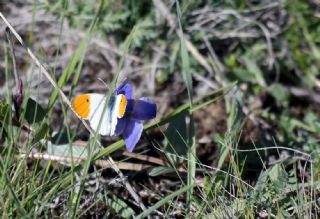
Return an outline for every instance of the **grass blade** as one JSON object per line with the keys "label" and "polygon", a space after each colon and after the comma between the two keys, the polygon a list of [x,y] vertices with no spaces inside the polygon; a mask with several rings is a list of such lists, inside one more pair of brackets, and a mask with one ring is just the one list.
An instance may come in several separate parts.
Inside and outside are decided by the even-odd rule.
{"label": "grass blade", "polygon": [[[181,13],[180,7],[178,1],[176,1],[176,5],[178,17],[179,29],[180,45],[181,43],[180,53],[182,64],[182,69],[183,75],[187,88],[188,91],[189,103],[191,109],[193,105],[192,92],[192,78],[190,70],[190,66],[189,57],[186,46],[183,33],[181,22],[180,23]],[[194,119],[192,113],[193,112],[189,112],[190,121],[188,133],[188,185],[190,185],[194,184],[195,173],[196,169],[196,156],[195,158],[196,150],[195,140],[194,123]],[[192,194],[193,190],[192,189],[187,191],[187,203],[188,209],[187,211],[188,213],[191,205]]]}

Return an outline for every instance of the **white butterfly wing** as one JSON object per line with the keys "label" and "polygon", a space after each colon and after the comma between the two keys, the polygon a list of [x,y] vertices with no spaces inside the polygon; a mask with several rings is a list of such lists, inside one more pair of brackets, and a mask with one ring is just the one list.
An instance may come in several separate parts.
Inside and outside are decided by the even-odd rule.
{"label": "white butterfly wing", "polygon": [[[113,97],[111,97],[108,105],[106,105],[106,99],[105,95],[101,94],[91,94],[90,97],[90,111],[89,120],[91,128],[95,131],[98,131],[99,134],[103,135],[107,135],[111,136],[114,135],[115,130],[117,122],[117,116],[113,115],[115,110],[113,110],[114,106],[114,105],[113,101],[112,103]],[[101,122],[100,127],[99,127],[99,122],[100,124]]]}

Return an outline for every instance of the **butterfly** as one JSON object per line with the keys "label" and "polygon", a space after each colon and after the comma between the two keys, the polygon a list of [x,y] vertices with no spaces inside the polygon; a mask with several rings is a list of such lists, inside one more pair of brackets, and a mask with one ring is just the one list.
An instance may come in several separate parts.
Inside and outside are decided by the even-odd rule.
{"label": "butterfly", "polygon": [[91,128],[99,134],[111,136],[116,135],[122,135],[124,138],[126,146],[129,151],[132,151],[139,140],[143,129],[143,125],[142,121],[151,119],[156,116],[157,107],[155,102],[144,97],[137,100],[133,99],[132,85],[126,81],[111,94],[108,103],[106,95],[95,93],[86,93],[75,97],[72,102],[72,107],[75,113],[81,118],[89,121]]}

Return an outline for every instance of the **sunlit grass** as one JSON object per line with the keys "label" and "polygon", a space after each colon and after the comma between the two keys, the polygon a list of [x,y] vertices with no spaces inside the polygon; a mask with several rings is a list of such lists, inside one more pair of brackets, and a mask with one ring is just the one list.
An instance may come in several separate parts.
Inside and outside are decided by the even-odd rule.
{"label": "sunlit grass", "polygon": [[[319,83],[317,78],[318,60],[317,36],[310,28],[316,21],[302,15],[311,16],[305,2],[295,1],[295,6],[287,5],[280,10],[286,10],[290,18],[299,22],[297,26],[287,25],[284,34],[291,51],[286,46],[281,53],[277,49],[282,46],[277,40],[278,35],[272,37],[272,44],[262,36],[256,36],[260,29],[250,22],[254,13],[265,10],[263,4],[251,8],[244,0],[237,3],[216,3],[221,8],[210,5],[206,8],[195,2],[176,1],[171,8],[163,8],[162,1],[147,2],[136,4],[122,2],[116,7],[106,0],[98,3],[78,5],[72,2],[58,1],[54,3],[42,3],[48,14],[59,15],[62,26],[65,22],[85,35],[62,70],[60,76],[56,78],[57,69],[47,69],[53,78],[50,87],[52,91],[43,106],[31,98],[31,88],[24,86],[23,95],[24,99],[17,118],[12,97],[17,93],[13,75],[12,53],[7,43],[3,43],[3,68],[6,89],[0,103],[1,141],[0,172],[0,211],[3,218],[59,217],[78,218],[94,214],[106,217],[141,218],[157,216],[167,218],[172,217],[207,218],[317,218],[318,213],[317,204],[319,180],[319,113],[313,109],[318,105],[316,91]],[[125,148],[123,139],[116,139],[114,143],[103,144],[100,137],[87,126],[90,136],[83,145],[76,141],[79,134],[69,117],[74,116],[66,99],[71,100],[82,76],[92,37],[104,37],[108,34],[116,34],[118,41],[114,42],[120,52],[107,95],[115,89],[122,70],[149,64],[153,46],[162,46],[159,71],[155,71],[157,83],[164,87],[168,84],[167,96],[174,95],[175,90],[168,90],[182,81],[185,97],[161,117],[144,125],[144,152],[140,147],[129,157],[119,156]],[[213,154],[208,154],[206,161],[197,156],[203,149],[196,131],[199,126],[193,115],[211,105],[222,103],[226,113],[225,132],[207,136],[211,142],[211,147],[217,147],[216,165],[205,164]],[[176,26],[170,26],[170,34],[153,24],[154,12],[159,8],[170,13],[165,19],[169,24],[173,15],[177,20]],[[52,118],[54,114],[54,107],[61,109],[61,127],[54,132],[66,142],[59,144],[54,142]],[[35,51],[38,60],[25,50],[25,61],[35,62],[41,75],[45,71],[40,67],[51,65]],[[143,165],[151,158],[158,158],[163,163],[149,162],[148,168],[136,173],[126,167],[132,160]],[[232,41],[238,36],[227,37],[233,44],[222,51],[218,44],[226,44],[224,36],[218,34],[229,34],[238,29],[239,40]],[[141,63],[130,66],[126,61],[132,54],[141,56]],[[201,23],[203,18],[197,14],[197,9],[210,10],[207,15],[208,22]],[[310,112],[306,113],[299,105],[301,96],[306,98]],[[211,16],[224,21],[210,31]],[[245,32],[236,28],[240,24],[247,24],[247,41],[241,38]],[[268,69],[267,58],[275,58],[277,62],[273,70]],[[66,152],[49,153],[53,147],[67,148]],[[211,86],[204,95],[198,90],[207,83]],[[288,85],[286,81],[290,73],[298,75]],[[194,24],[196,18],[202,29],[196,35],[192,31],[200,27]],[[257,127],[262,134],[256,137],[250,132]],[[30,32],[30,43],[38,43],[33,41],[37,33]],[[123,171],[113,165],[113,155],[116,160],[115,164],[124,166]],[[300,28],[305,38],[293,35]],[[271,57],[270,46],[279,57]],[[271,10],[278,7],[276,0],[274,5],[268,5]],[[153,131],[161,135],[151,139]],[[33,7],[35,17],[40,8]],[[218,29],[226,23],[224,33]],[[192,47],[186,45],[186,39],[192,43]],[[312,93],[311,98],[305,95],[306,91]],[[14,43],[15,49],[24,47]],[[216,10],[221,12],[220,17],[215,14]],[[63,34],[61,26],[59,43]],[[145,155],[146,159],[139,158],[138,155]],[[218,48],[218,55],[212,50]],[[24,74],[19,68],[18,75]],[[209,70],[215,74],[205,74]],[[213,45],[207,48],[206,42]],[[39,92],[36,97],[43,98]],[[212,36],[216,28],[218,33]],[[149,71],[142,77],[148,77]]]}

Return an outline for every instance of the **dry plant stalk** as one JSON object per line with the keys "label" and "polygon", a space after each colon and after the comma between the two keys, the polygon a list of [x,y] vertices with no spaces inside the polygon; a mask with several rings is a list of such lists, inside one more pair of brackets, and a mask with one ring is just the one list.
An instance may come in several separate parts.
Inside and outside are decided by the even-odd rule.
{"label": "dry plant stalk", "polygon": [[[75,157],[63,156],[53,155],[46,153],[31,153],[27,154],[21,153],[23,154],[19,154],[18,158],[22,158],[22,159],[26,158],[33,159],[39,159],[44,160],[61,162],[68,163],[80,164],[81,163],[86,159],[82,157]],[[117,164],[118,168],[123,170],[142,171],[156,166],[147,164],[143,164],[128,162],[117,162]],[[113,167],[108,161],[104,160],[97,160],[93,162],[96,163],[94,164],[103,168],[113,168]]]}

